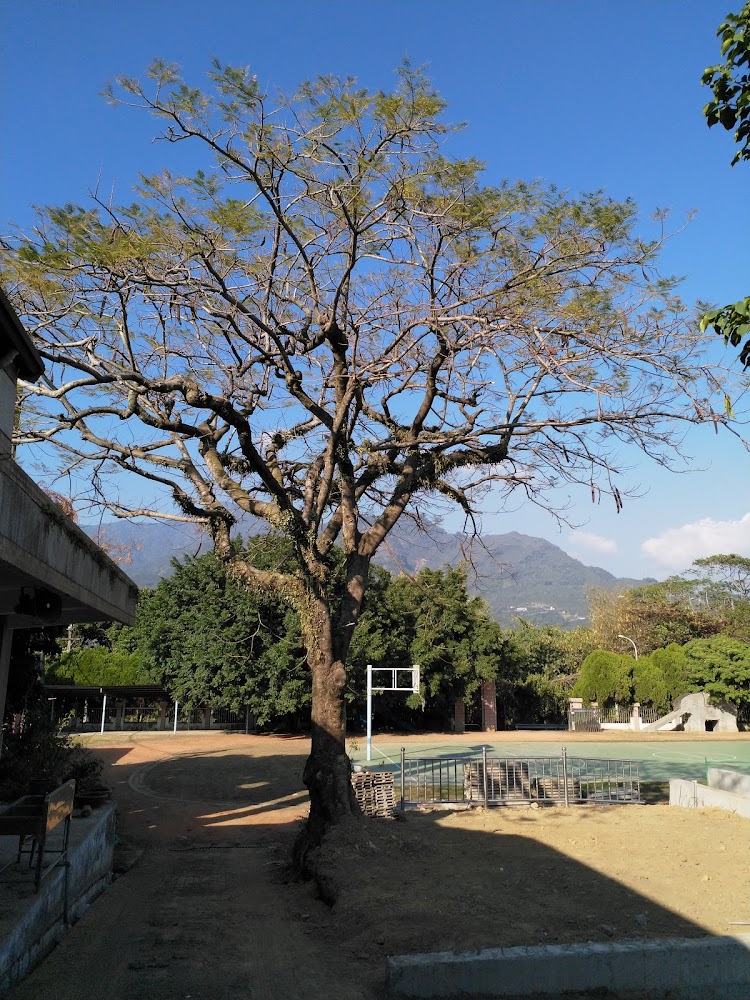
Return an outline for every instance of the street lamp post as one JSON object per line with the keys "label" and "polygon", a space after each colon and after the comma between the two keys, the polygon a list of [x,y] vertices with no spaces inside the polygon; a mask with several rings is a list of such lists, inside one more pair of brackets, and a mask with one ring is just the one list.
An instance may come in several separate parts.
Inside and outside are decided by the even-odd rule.
{"label": "street lamp post", "polygon": [[628,636],[619,633],[617,637],[623,639],[627,641],[633,646],[634,652],[634,658],[637,662],[638,656],[638,650],[636,644],[633,639]]}

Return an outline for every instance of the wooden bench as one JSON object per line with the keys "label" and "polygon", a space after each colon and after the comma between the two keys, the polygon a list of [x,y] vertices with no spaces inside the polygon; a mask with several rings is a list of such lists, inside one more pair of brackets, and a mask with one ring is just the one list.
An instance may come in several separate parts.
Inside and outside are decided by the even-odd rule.
{"label": "wooden bench", "polygon": [[[29,854],[29,869],[35,864],[35,890],[39,892],[41,881],[55,866],[67,861],[68,844],[75,789],[75,780],[69,780],[45,795],[27,795],[17,800],[0,813],[0,836],[19,836],[19,843],[15,863],[19,863],[23,854]],[[48,835],[63,823],[62,839],[55,848],[48,845]],[[45,867],[45,854],[54,854],[54,859]],[[3,867],[0,872],[15,862],[11,861]]]}

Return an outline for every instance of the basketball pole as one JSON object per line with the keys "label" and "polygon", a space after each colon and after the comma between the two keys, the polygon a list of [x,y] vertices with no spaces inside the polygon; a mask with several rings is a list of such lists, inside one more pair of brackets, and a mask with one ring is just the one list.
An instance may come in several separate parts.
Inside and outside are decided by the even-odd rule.
{"label": "basketball pole", "polygon": [[[372,698],[373,686],[372,681],[374,669],[391,674],[390,686],[386,685],[379,685],[378,691],[408,691],[419,694],[420,665],[416,664],[409,668],[375,668],[369,663],[366,668],[367,686],[366,731],[366,760],[371,762],[372,742]],[[403,686],[398,683],[398,673],[411,673],[411,685]]]}
{"label": "basketball pole", "polygon": [[372,735],[372,664],[367,664],[367,696],[366,719],[366,760],[370,763],[371,757]]}

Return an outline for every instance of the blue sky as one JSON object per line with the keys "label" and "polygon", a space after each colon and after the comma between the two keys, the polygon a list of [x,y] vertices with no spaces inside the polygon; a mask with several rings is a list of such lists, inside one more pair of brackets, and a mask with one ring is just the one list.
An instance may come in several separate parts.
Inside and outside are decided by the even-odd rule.
{"label": "blue sky", "polygon": [[[125,201],[137,173],[160,167],[166,155],[164,145],[151,142],[155,125],[141,114],[113,108],[97,95],[116,74],[138,75],[156,54],[181,65],[189,79],[200,82],[213,57],[251,67],[262,85],[287,89],[318,73],[353,74],[367,86],[392,86],[394,69],[404,57],[425,65],[448,104],[450,118],[468,123],[454,150],[487,161],[487,180],[543,178],[573,191],[604,189],[615,198],[633,197],[643,209],[645,229],[652,209],[670,207],[676,229],[695,211],[694,221],[668,244],[663,270],[684,276],[684,297],[720,303],[741,297],[750,285],[750,166],[729,167],[733,151],[730,135],[706,127],[700,111],[709,94],[698,82],[705,66],[719,60],[715,28],[738,0],[474,0],[461,4],[440,0],[381,0],[374,2],[288,0],[284,3],[176,0],[58,0],[5,0],[0,7],[1,224],[31,221],[31,205],[83,200],[98,181]],[[641,484],[643,497],[627,502],[620,515],[607,505],[593,507],[586,492],[571,495],[577,531],[560,527],[543,512],[528,507],[484,517],[484,530],[541,534],[584,561],[623,575],[660,577],[685,568],[695,556],[730,550],[750,555],[750,509],[748,455],[736,440],[701,427],[689,434],[685,450],[694,457],[679,477],[639,462],[625,480]]]}

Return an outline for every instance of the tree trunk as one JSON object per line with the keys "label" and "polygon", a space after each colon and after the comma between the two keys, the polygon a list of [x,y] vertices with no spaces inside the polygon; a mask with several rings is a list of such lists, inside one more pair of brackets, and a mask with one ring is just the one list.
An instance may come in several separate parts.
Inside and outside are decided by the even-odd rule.
{"label": "tree trunk", "polygon": [[308,614],[304,616],[303,630],[312,678],[312,737],[311,752],[304,769],[303,780],[310,793],[310,816],[295,844],[294,859],[299,871],[305,870],[307,852],[318,845],[327,826],[359,812],[351,783],[351,763],[345,748],[346,720],[344,693],[346,673],[341,642],[335,640],[331,611],[325,597],[312,600]]}

